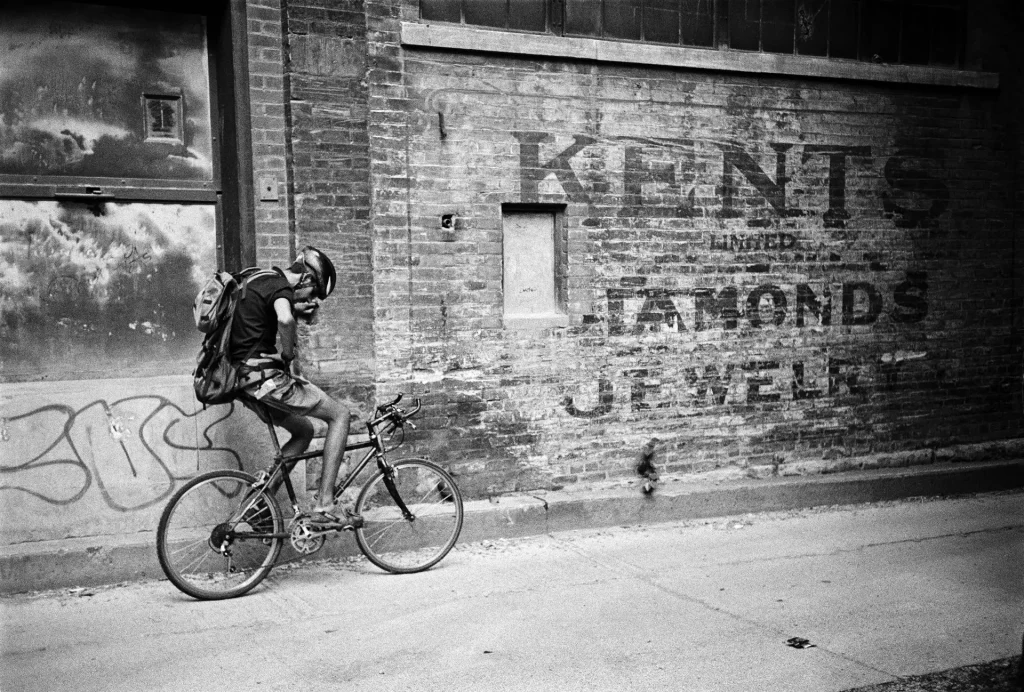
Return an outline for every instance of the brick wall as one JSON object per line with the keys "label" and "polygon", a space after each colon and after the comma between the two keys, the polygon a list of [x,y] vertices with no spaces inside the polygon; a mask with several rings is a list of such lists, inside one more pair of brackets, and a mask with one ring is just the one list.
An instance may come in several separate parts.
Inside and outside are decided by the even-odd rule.
{"label": "brick wall", "polygon": [[285,23],[291,176],[294,208],[293,230],[296,248],[311,243],[333,258],[339,274],[337,290],[322,308],[317,324],[308,330],[305,352],[307,371],[333,394],[365,405],[371,397],[373,376],[373,291],[370,224],[369,152],[367,134],[366,25],[361,2],[288,2]]}
{"label": "brick wall", "polygon": [[[374,378],[381,397],[400,391],[424,398],[425,410],[410,448],[449,463],[471,495],[630,475],[642,444],[657,437],[662,467],[685,473],[724,467],[757,476],[953,458],[957,446],[1013,439],[1021,435],[1020,354],[1014,342],[1015,160],[1005,145],[1013,135],[996,91],[666,69],[401,47],[401,21],[417,17],[413,0],[370,0],[318,8],[289,4],[297,232],[340,244],[344,209],[372,228]],[[502,203],[564,204],[567,241],[568,328],[507,329],[502,318],[502,217]],[[354,147],[368,157],[368,186],[328,156]],[[330,66],[351,66],[365,46],[365,76],[325,74]]]}
{"label": "brick wall", "polygon": [[[249,96],[253,163],[252,182],[254,193],[256,248],[257,263],[262,266],[286,264],[292,256],[291,231],[289,220],[290,197],[287,193],[287,123],[284,96],[284,44],[282,38],[282,14],[279,0],[247,0]],[[272,192],[263,189],[261,183],[272,187]]]}
{"label": "brick wall", "polygon": [[1019,3],[1005,5],[995,19],[1000,25],[1008,28],[1006,40],[987,44],[991,54],[987,56],[991,63],[1003,66],[1003,79],[1001,91],[999,118],[1008,123],[1008,130],[1011,134],[1007,141],[1007,148],[1015,160],[1014,193],[1015,269],[1013,282],[1015,315],[1014,322],[1014,335],[1019,357],[1024,359],[1024,344],[1021,339],[1024,328],[1024,140],[1020,114],[1024,112],[1024,56],[1018,48],[1024,40],[1024,13]]}

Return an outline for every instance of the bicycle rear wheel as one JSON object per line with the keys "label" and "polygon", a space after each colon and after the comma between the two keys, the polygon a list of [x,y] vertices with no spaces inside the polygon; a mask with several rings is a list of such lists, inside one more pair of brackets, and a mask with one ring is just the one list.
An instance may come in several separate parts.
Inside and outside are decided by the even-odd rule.
{"label": "bicycle rear wheel", "polygon": [[[449,473],[433,463],[423,459],[404,459],[394,463],[387,474],[378,470],[362,488],[356,501],[355,512],[363,517],[364,525],[354,532],[360,549],[372,563],[387,571],[395,573],[412,573],[428,569],[445,557],[455,544],[461,530],[463,519],[463,503],[460,491]],[[387,486],[389,481],[409,512],[405,513]]]}
{"label": "bicycle rear wheel", "polygon": [[226,599],[244,594],[261,582],[271,570],[283,544],[283,539],[272,535],[282,533],[283,517],[276,499],[263,492],[255,493],[252,488],[255,478],[243,472],[223,470],[210,472],[196,477],[176,492],[162,513],[157,532],[157,547],[160,564],[169,580],[184,593],[201,600]]}

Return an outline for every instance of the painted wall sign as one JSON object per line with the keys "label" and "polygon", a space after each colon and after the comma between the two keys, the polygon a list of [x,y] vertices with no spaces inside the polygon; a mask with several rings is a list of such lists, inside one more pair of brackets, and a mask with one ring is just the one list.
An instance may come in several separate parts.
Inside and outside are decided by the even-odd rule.
{"label": "painted wall sign", "polygon": [[[607,313],[584,315],[584,324],[607,322],[608,335],[639,334],[651,331],[681,332],[714,329],[735,330],[740,327],[796,326],[872,325],[883,315],[896,323],[919,322],[927,316],[927,273],[914,270],[889,287],[861,280],[846,281],[841,283],[814,285],[803,283],[782,286],[769,283],[671,290],[644,287],[645,278],[623,280],[629,287],[606,289]],[[626,317],[628,302],[633,304],[633,318],[631,323]]]}
{"label": "painted wall sign", "polygon": [[[735,142],[702,141],[686,138],[656,140],[633,137],[612,138],[601,142],[589,135],[573,134],[571,144],[560,143],[548,132],[518,131],[511,133],[519,145],[519,172],[522,202],[538,202],[542,196],[541,181],[554,177],[568,201],[592,205],[595,187],[607,192],[610,181],[588,169],[589,187],[572,164],[589,146],[600,145],[600,156],[621,156],[622,203],[618,215],[644,218],[714,216],[722,219],[745,218],[749,227],[770,226],[782,219],[819,215],[824,229],[843,229],[851,217],[846,199],[853,193],[848,179],[851,166],[871,166],[874,154],[871,146],[767,142],[775,168],[767,172],[752,147]],[[882,172],[889,188],[879,194],[879,205],[898,228],[930,227],[949,208],[949,187],[933,173],[942,160],[902,150],[887,158]],[[824,189],[813,196],[826,202],[822,208],[796,207],[787,186],[797,173],[798,166],[805,177],[819,176],[819,169],[824,169]],[[715,156],[721,161],[718,176],[698,180],[695,163],[698,148],[705,159]],[[710,209],[706,199],[701,211],[695,201],[697,188],[714,185],[717,209]],[[744,185],[767,204],[751,204]],[[656,185],[658,192],[647,199],[644,194],[644,184]],[[718,249],[737,244],[732,239],[718,239]]]}

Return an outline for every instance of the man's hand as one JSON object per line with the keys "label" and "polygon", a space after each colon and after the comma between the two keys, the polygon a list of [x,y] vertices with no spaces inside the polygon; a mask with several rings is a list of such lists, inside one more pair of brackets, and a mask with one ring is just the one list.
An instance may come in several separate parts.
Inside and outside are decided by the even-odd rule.
{"label": "man's hand", "polygon": [[317,313],[320,303],[318,299],[312,299],[308,301],[296,302],[294,305],[294,312],[296,319],[300,320],[308,324],[313,322]]}
{"label": "man's hand", "polygon": [[274,360],[280,363],[283,370],[295,376],[301,376],[300,368],[297,361],[293,355],[291,358],[286,357],[283,353],[279,352],[278,353],[268,354],[267,353],[261,354],[261,357]]}

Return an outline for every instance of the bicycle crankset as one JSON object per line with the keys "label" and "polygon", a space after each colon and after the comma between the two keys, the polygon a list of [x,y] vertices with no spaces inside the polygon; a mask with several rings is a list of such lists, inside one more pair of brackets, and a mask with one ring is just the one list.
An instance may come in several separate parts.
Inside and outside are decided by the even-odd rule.
{"label": "bicycle crankset", "polygon": [[324,544],[326,537],[325,532],[315,530],[310,526],[308,522],[300,520],[293,528],[291,533],[290,540],[292,547],[299,553],[308,555],[316,552],[321,549]]}

